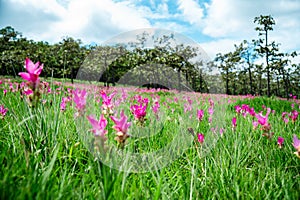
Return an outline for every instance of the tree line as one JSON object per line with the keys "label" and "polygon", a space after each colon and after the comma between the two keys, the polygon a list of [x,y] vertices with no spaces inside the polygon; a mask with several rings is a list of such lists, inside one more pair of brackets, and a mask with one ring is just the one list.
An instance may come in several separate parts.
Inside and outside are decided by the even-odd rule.
{"label": "tree line", "polygon": [[[18,72],[23,71],[24,61],[27,56],[35,62],[39,61],[45,65],[42,76],[46,78],[50,77],[63,78],[75,79],[77,74],[80,74],[79,79],[102,81],[107,86],[121,81],[124,76],[129,76],[125,84],[141,85],[145,79],[148,87],[155,87],[178,88],[183,89],[188,87],[198,92],[225,93],[231,95],[245,94],[289,97],[290,93],[299,94],[300,81],[299,76],[300,64],[292,63],[292,58],[297,57],[297,52],[280,52],[280,45],[274,41],[270,41],[269,34],[273,29],[275,21],[271,15],[261,15],[254,18],[253,22],[258,26],[254,29],[258,32],[258,38],[249,41],[245,40],[238,44],[234,44],[234,51],[223,54],[219,53],[208,63],[202,59],[201,53],[197,47],[184,44],[172,45],[173,35],[166,35],[153,39],[146,33],[137,36],[137,42],[132,43],[100,46],[94,45],[83,45],[80,39],[75,39],[71,37],[64,37],[61,42],[53,44],[46,42],[29,40],[13,28],[9,26],[0,30],[0,42],[1,62],[0,71],[2,75],[17,77]],[[146,44],[149,39],[153,40],[153,47],[147,49]]]}
{"label": "tree line", "polygon": [[280,44],[274,41],[270,41],[269,34],[273,29],[275,22],[274,18],[270,15],[261,15],[254,18],[254,23],[258,26],[254,29],[258,32],[258,38],[250,41],[245,40],[238,44],[234,45],[235,49],[233,52],[229,52],[224,54],[218,53],[213,61],[218,67],[220,69],[222,78],[225,82],[225,86],[226,94],[254,94],[271,96],[272,95],[289,98],[289,94],[299,94],[300,81],[299,76],[299,71],[300,67],[299,63],[292,63],[292,58],[297,57],[297,52],[280,52]]}

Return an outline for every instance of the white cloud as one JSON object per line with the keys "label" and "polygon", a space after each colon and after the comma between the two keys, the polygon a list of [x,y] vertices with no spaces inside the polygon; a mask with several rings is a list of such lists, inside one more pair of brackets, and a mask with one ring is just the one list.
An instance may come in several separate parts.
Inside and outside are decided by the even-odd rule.
{"label": "white cloud", "polygon": [[238,7],[238,0],[212,0],[211,4],[207,5],[207,16],[204,20],[205,22],[205,26],[203,30],[203,33],[213,37],[225,37],[234,34],[239,34],[244,31],[249,29],[249,23],[251,23],[252,18],[249,16],[250,14],[246,12],[242,13],[238,10],[245,9],[243,5]]}
{"label": "white cloud", "polygon": [[223,54],[227,53],[231,51],[234,51],[234,44],[239,44],[241,41],[230,39],[218,39],[220,40],[215,40],[210,42],[202,43],[200,45],[203,49],[208,55],[211,59],[214,59],[217,53],[219,53]]}
{"label": "white cloud", "polygon": [[271,14],[277,22],[273,31],[270,32],[270,41],[274,40],[281,44],[280,49],[284,51],[300,50],[300,42],[299,38],[300,32],[300,1],[296,0],[212,0],[208,1],[198,0],[178,0],[176,1],[164,0],[49,0],[0,0],[0,26],[2,27],[10,25],[18,31],[22,32],[25,37],[39,41],[44,40],[51,42],[51,43],[61,41],[63,36],[70,36],[76,39],[82,39],[85,44],[92,42],[101,43],[121,33],[137,29],[155,27],[175,31],[181,34],[189,35],[194,41],[206,41],[201,44],[210,57],[214,57],[217,52],[226,53],[233,50],[233,44],[238,44],[245,39],[249,40],[258,38],[258,34],[254,29],[256,25],[252,22],[255,16]]}
{"label": "white cloud", "polygon": [[[101,42],[121,32],[142,28],[152,27],[151,26],[150,22],[143,16],[138,11],[130,2],[115,2],[111,0],[84,0],[73,0],[68,3],[64,1],[64,5],[60,5],[54,0],[25,0],[7,0],[8,9],[7,10],[10,14],[10,16],[6,15],[3,17],[16,24],[17,18],[22,17],[22,21],[16,27],[17,31],[22,26],[21,32],[26,36],[38,40],[45,40],[51,42],[56,42],[61,41],[62,37],[69,36],[82,39],[84,43],[95,42]],[[25,13],[21,16],[20,15],[19,10]],[[14,14],[15,19],[11,19]],[[30,11],[30,15],[26,14]],[[49,15],[52,17],[50,21]],[[48,19],[43,20],[44,17]],[[40,21],[40,23],[35,22]]]}
{"label": "white cloud", "polygon": [[[300,47],[300,42],[297,38],[300,33],[300,23],[298,19],[300,18],[300,2],[293,0],[263,0],[265,1],[257,0],[248,1],[232,0],[212,0],[211,4],[207,4],[207,16],[203,19],[205,24],[202,31],[203,33],[220,41],[220,39],[233,39],[239,41],[245,39],[249,40],[254,39],[258,39],[258,33],[253,29],[258,25],[253,22],[255,16],[264,15],[272,15],[276,22],[274,29],[275,30],[270,32],[270,41],[273,40],[282,44],[282,50],[287,51]],[[219,50],[219,45],[215,47]]]}
{"label": "white cloud", "polygon": [[203,13],[204,11],[199,5],[196,1],[192,0],[178,0],[177,5],[178,3],[178,8],[182,13],[183,18],[188,22],[193,25],[200,25],[201,23],[202,18],[204,15]]}
{"label": "white cloud", "polygon": [[110,0],[89,0],[85,1],[79,0],[74,0],[69,3],[67,10],[67,14],[63,20],[56,23],[54,25],[51,32],[57,31],[59,35],[66,33],[72,34],[76,37],[82,38],[86,42],[101,42],[110,38],[114,35],[121,33],[119,32],[129,31],[135,29],[150,27],[151,26],[148,20],[142,16],[140,14],[134,7],[127,2],[119,2],[117,3]]}

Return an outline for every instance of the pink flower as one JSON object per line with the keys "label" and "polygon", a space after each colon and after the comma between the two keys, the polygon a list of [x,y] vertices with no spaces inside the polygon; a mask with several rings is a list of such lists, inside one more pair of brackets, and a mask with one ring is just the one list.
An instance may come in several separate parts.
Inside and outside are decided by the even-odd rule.
{"label": "pink flower", "polygon": [[120,114],[120,119],[115,118],[117,117],[111,116],[112,121],[116,124],[112,127],[117,131],[115,139],[119,144],[119,147],[123,149],[125,146],[126,139],[131,136],[128,134],[127,133],[128,129],[131,125],[131,123],[129,122],[127,122],[127,116],[125,116],[123,109]]}
{"label": "pink flower", "polygon": [[232,117],[232,127],[235,129],[237,125],[236,119],[237,120],[235,116],[233,119]]}
{"label": "pink flower", "polygon": [[186,103],[185,105],[184,103],[184,110],[185,114],[187,111],[191,111],[192,110],[192,106],[191,105]]}
{"label": "pink flower", "polygon": [[66,109],[66,105],[67,99],[66,97],[63,97],[61,102],[60,105],[60,110],[63,111]]}
{"label": "pink flower", "polygon": [[289,118],[285,117],[289,114],[287,112],[283,112],[282,114],[282,118],[285,123],[287,124],[289,122]]}
{"label": "pink flower", "polygon": [[257,121],[253,121],[252,123],[253,127],[253,129],[256,129],[258,125],[258,122]]}
{"label": "pink flower", "polygon": [[283,118],[283,120],[286,124],[290,121],[289,120],[288,118]]}
{"label": "pink flower", "polygon": [[107,121],[102,114],[100,118],[98,121],[92,116],[87,116],[87,118],[91,124],[93,128],[92,127],[92,131],[96,137],[101,137],[104,141],[107,140],[106,135],[108,131],[106,130],[105,129],[107,125]]}
{"label": "pink flower", "polygon": [[76,108],[78,112],[76,115],[76,116],[79,115],[83,115],[83,114],[85,110],[87,94],[88,93],[84,90],[80,90],[77,88],[74,92],[73,90],[74,96],[73,100],[76,105]]}
{"label": "pink flower", "polygon": [[147,105],[143,105],[141,102],[139,105],[134,105],[130,106],[130,109],[134,116],[136,120],[140,120],[144,118],[146,115],[146,113]]}
{"label": "pink flower", "polygon": [[284,138],[279,136],[277,140],[277,143],[280,149],[281,148],[283,147],[284,139]]}
{"label": "pink flower", "polygon": [[101,91],[102,103],[103,108],[106,109],[111,109],[113,108],[112,99],[115,95],[117,93],[115,92],[111,93],[108,97],[105,91]]}
{"label": "pink flower", "polygon": [[300,157],[300,141],[294,133],[293,138],[293,145],[296,150],[297,151],[293,153],[296,155],[299,159]]}
{"label": "pink flower", "polygon": [[128,129],[131,125],[131,122],[127,122],[128,118],[124,113],[123,109],[120,114],[120,118],[118,120],[116,117],[112,116],[110,117],[114,123],[116,125],[112,127],[118,132],[121,132],[122,134],[126,134],[128,130]]}
{"label": "pink flower", "polygon": [[197,113],[197,117],[199,121],[203,121],[202,120],[204,116],[204,110],[198,110]]}
{"label": "pink flower", "polygon": [[126,90],[122,88],[122,97],[121,101],[124,102],[126,101],[124,100],[126,100],[128,96]]}
{"label": "pink flower", "polygon": [[220,128],[219,132],[221,136],[223,135],[224,131],[224,129],[222,128]]}
{"label": "pink flower", "polygon": [[266,116],[262,116],[261,114],[257,114],[255,115],[258,121],[258,122],[262,127],[261,129],[265,132],[269,132],[271,128],[271,126],[268,122],[268,116],[271,111],[272,110],[268,108],[267,110],[268,110],[266,114]]}
{"label": "pink flower", "polygon": [[290,116],[289,116],[294,123],[297,119],[299,114],[296,110],[293,110]]}
{"label": "pink flower", "polygon": [[7,90],[8,89],[4,89],[3,91],[3,95],[6,96]]}
{"label": "pink flower", "polygon": [[234,106],[236,113],[240,114],[242,110],[242,109],[239,105],[235,105],[237,106]]}
{"label": "pink flower", "polygon": [[174,103],[178,103],[178,98],[176,97],[174,97]]}
{"label": "pink flower", "polygon": [[160,107],[160,105],[158,101],[156,101],[152,107],[152,110],[156,116],[158,113],[158,111]]}
{"label": "pink flower", "polygon": [[204,135],[202,133],[199,133],[197,134],[198,142],[200,142],[202,145],[204,141]]}
{"label": "pink flower", "polygon": [[294,133],[293,138],[293,145],[296,150],[300,152],[300,141]]}
{"label": "pink flower", "polygon": [[9,109],[6,109],[2,104],[0,107],[0,114],[2,119],[4,119],[5,116],[8,110]]}
{"label": "pink flower", "polygon": [[211,124],[212,122],[212,117],[209,117],[208,119],[208,123]]}
{"label": "pink flower", "polygon": [[282,118],[284,118],[288,113],[287,112],[283,112],[282,114]]}
{"label": "pink flower", "polygon": [[263,126],[267,124],[268,117],[267,119],[267,117],[263,117],[263,116],[259,114],[257,115],[256,116],[257,120],[258,118],[258,123]]}
{"label": "pink flower", "polygon": [[209,115],[213,115],[214,111],[215,110],[211,107],[209,107],[208,110]]}
{"label": "pink flower", "polygon": [[214,107],[214,102],[210,97],[209,100],[208,100],[211,107]]}
{"label": "pink flower", "polygon": [[250,115],[254,117],[256,113],[255,112],[254,108],[249,108],[247,111]]}
{"label": "pink flower", "polygon": [[23,93],[27,96],[29,96],[33,94],[33,91],[30,89],[26,87],[26,89],[25,87]]}
{"label": "pink flower", "polygon": [[26,58],[25,63],[25,70],[26,68],[27,72],[20,72],[19,74],[23,79],[33,83],[35,84],[39,82],[39,76],[42,71],[43,67],[43,63],[41,66],[39,62],[38,61],[35,65],[29,58]]}

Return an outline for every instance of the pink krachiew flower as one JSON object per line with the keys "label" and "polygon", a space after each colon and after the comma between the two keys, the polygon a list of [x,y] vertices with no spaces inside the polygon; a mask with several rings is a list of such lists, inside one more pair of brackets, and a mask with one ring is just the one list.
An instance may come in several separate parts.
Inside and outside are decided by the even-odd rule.
{"label": "pink krachiew flower", "polygon": [[123,110],[122,110],[120,115],[120,119],[115,118],[117,117],[111,116],[112,121],[116,124],[112,127],[117,131],[115,139],[118,143],[120,148],[124,149],[126,140],[131,136],[128,134],[127,133],[128,129],[131,125],[131,122],[127,122],[127,115],[126,117]]}
{"label": "pink krachiew flower", "polygon": [[197,135],[198,141],[199,142],[202,144],[204,141],[204,135],[202,133],[198,133]]}
{"label": "pink krachiew flower", "polygon": [[296,150],[297,151],[293,153],[296,155],[299,159],[300,157],[300,141],[294,133],[293,138],[293,145]]}
{"label": "pink krachiew flower", "polygon": [[235,116],[233,119],[232,117],[232,127],[235,128],[236,128],[237,124],[237,121],[235,120],[237,120]]}
{"label": "pink krachiew flower", "polygon": [[135,119],[139,120],[145,117],[146,115],[146,113],[147,105],[144,105],[141,103],[137,105],[134,105],[130,106],[130,109],[133,114],[135,118]]}
{"label": "pink krachiew flower", "polygon": [[296,150],[300,152],[300,141],[294,133],[293,138],[293,145]]}
{"label": "pink krachiew flower", "polygon": [[208,110],[209,115],[213,115],[214,111],[215,110],[211,107],[209,107]]}
{"label": "pink krachiew flower", "polygon": [[76,105],[76,109],[78,110],[79,114],[83,114],[83,113],[85,109],[86,104],[87,92],[85,90],[81,90],[77,88],[74,92],[73,90],[74,97],[73,100]]}
{"label": "pink krachiew flower", "polygon": [[112,127],[118,132],[123,132],[121,133],[126,134],[128,130],[128,129],[131,125],[131,122],[127,122],[128,118],[124,113],[124,110],[122,110],[120,114],[120,118],[119,119],[113,116],[110,117],[114,123],[115,125]]}
{"label": "pink krachiew flower", "polygon": [[258,122],[257,121],[253,121],[252,123],[253,127],[253,129],[256,129],[258,125]]}
{"label": "pink krachiew flower", "polygon": [[284,138],[279,136],[277,140],[277,145],[278,143],[279,148],[282,148],[284,142]]}
{"label": "pink krachiew flower", "polygon": [[297,119],[299,114],[296,110],[295,110],[293,110],[289,116],[294,123]]}
{"label": "pink krachiew flower", "polygon": [[160,107],[160,105],[158,101],[155,101],[153,106],[152,107],[152,111],[153,111],[155,115],[157,115]]}
{"label": "pink krachiew flower", "polygon": [[0,107],[0,113],[2,120],[4,118],[8,110],[9,109],[6,109],[2,104]]}
{"label": "pink krachiew flower", "polygon": [[198,110],[197,113],[197,117],[199,121],[203,121],[202,120],[204,116],[204,110]]}
{"label": "pink krachiew flower", "polygon": [[116,92],[111,93],[108,97],[105,91],[101,91],[102,103],[103,108],[106,109],[112,109],[113,105],[112,103],[112,99],[116,94]]}
{"label": "pink krachiew flower", "polygon": [[87,118],[91,124],[93,128],[92,129],[92,133],[93,131],[94,135],[98,137],[98,136],[102,138],[104,141],[107,140],[106,135],[108,131],[106,130],[105,129],[107,125],[107,121],[102,114],[99,119],[100,120],[96,120],[93,116],[89,115],[91,116],[87,116]]}
{"label": "pink krachiew flower", "polygon": [[41,64],[38,62],[35,64],[28,58],[26,58],[25,63],[25,68],[27,72],[20,72],[19,74],[23,79],[33,83],[38,83],[39,81],[39,76],[41,73],[43,68],[43,64],[39,65]]}

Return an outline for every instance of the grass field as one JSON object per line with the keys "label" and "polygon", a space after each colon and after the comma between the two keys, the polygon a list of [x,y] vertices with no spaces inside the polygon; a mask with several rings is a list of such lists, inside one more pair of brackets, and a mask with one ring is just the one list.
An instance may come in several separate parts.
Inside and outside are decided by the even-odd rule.
{"label": "grass field", "polygon": [[32,93],[27,89],[33,86],[16,80],[2,79],[0,83],[0,137],[0,199],[7,199],[300,199],[300,146],[295,138],[300,136],[300,123],[298,117],[300,104],[296,97],[289,101],[283,99],[247,96],[235,96],[204,94],[162,90],[153,90],[118,87],[107,88],[94,85],[65,85],[60,82],[41,83]]}

